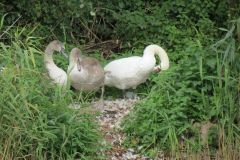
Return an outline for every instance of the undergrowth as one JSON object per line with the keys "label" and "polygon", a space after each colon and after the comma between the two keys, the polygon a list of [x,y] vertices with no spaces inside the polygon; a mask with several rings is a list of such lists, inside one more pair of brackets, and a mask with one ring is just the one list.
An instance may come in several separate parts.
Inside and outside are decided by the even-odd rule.
{"label": "undergrowth", "polygon": [[0,103],[0,159],[74,159],[78,158],[85,159],[100,159],[101,155],[96,152],[100,152],[100,136],[98,126],[95,120],[95,114],[89,112],[85,109],[79,110],[68,109],[68,105],[75,101],[77,96],[70,90],[64,90],[51,83],[43,66],[43,60],[42,51],[37,47],[41,47],[40,43],[41,39],[29,35],[25,38],[21,33],[26,34],[24,29],[16,29],[14,35],[10,34],[8,44],[0,42],[0,64],[1,68],[0,77],[1,90]]}
{"label": "undergrowth", "polygon": [[[152,76],[151,80],[154,84],[148,96],[139,104],[135,106],[134,110],[123,123],[124,129],[128,137],[125,145],[134,147],[138,146],[139,152],[153,156],[158,155],[160,150],[167,151],[172,156],[182,156],[181,151],[187,152],[190,151],[200,153],[204,148],[208,148],[208,154],[204,153],[205,157],[212,156],[222,157],[226,159],[237,159],[239,156],[239,144],[240,138],[239,117],[240,113],[239,106],[239,73],[240,69],[239,64],[240,61],[239,56],[240,47],[237,43],[236,35],[239,34],[235,29],[239,22],[234,22],[232,26],[229,30],[225,30],[226,34],[224,38],[212,45],[203,45],[199,38],[187,43],[185,49],[177,54],[184,54],[184,57],[176,63],[172,62],[169,70],[156,75]],[[206,37],[204,43],[206,44]]]}
{"label": "undergrowth", "polygon": [[[127,137],[125,145],[134,147],[141,153],[154,157],[162,154],[178,158],[201,159],[208,159],[213,156],[219,159],[239,159],[240,139],[240,113],[239,109],[240,75],[239,43],[240,39],[240,20],[230,21],[240,14],[238,1],[219,0],[187,1],[180,0],[152,1],[133,0],[127,1],[98,1],[94,0],[78,1],[62,1],[58,3],[54,1],[39,2],[26,0],[18,1],[11,1],[3,0],[0,4],[0,13],[1,17],[0,26],[0,120],[0,159],[77,159],[99,159],[103,158],[99,153],[101,148],[99,130],[95,120],[95,115],[87,108],[78,111],[67,108],[69,104],[76,102],[87,103],[94,99],[95,94],[86,95],[68,90],[62,90],[51,83],[43,66],[42,52],[46,44],[53,39],[58,39],[67,43],[67,52],[73,47],[96,46],[91,55],[98,58],[103,65],[114,59],[136,55],[141,55],[145,45],[155,43],[163,47],[167,52],[170,58],[170,66],[169,70],[152,75],[146,83],[139,86],[136,91],[144,99],[138,104],[122,124]],[[56,64],[66,71],[68,62],[62,56],[54,55]],[[103,45],[106,40],[116,40],[120,42],[118,48],[121,54],[113,53],[111,44]],[[121,91],[107,88],[105,98],[115,98],[120,97]],[[107,55],[105,59],[99,53]]]}

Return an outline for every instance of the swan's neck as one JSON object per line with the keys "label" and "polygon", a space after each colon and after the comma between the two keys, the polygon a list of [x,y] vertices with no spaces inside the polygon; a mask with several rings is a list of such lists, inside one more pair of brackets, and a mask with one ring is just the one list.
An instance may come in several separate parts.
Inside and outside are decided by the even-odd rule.
{"label": "swan's neck", "polygon": [[167,70],[169,67],[169,59],[167,54],[164,49],[163,50],[160,46],[156,45],[150,45],[145,48],[143,57],[146,59],[152,59],[153,57],[154,61],[154,65],[156,61],[154,55],[158,55],[160,59],[161,63],[160,61],[160,68],[163,70]]}
{"label": "swan's neck", "polygon": [[149,52],[145,53],[144,54],[142,60],[142,70],[145,70],[147,72],[152,71],[152,70],[156,63],[156,58],[155,60],[154,54],[153,54]]}
{"label": "swan's neck", "polygon": [[58,68],[54,62],[53,59],[53,54],[54,50],[49,46],[48,45],[45,51],[44,58],[45,67],[46,66],[49,71],[49,66],[56,68]]}

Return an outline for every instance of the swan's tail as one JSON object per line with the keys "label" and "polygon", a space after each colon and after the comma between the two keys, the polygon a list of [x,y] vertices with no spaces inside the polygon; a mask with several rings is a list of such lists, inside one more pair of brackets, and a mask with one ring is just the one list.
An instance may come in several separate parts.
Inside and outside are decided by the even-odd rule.
{"label": "swan's tail", "polygon": [[160,65],[159,65],[161,70],[167,70],[169,67],[169,59],[167,54],[165,50],[159,46],[154,44],[150,45],[148,45],[144,50],[144,54],[149,54],[149,52],[152,53],[156,54],[159,56],[161,63],[160,61]]}

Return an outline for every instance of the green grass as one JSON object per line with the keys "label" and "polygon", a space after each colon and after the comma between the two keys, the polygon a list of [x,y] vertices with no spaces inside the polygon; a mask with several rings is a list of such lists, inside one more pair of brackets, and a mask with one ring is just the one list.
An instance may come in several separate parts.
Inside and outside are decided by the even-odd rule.
{"label": "green grass", "polygon": [[[183,21],[176,21],[175,16],[166,18],[160,11],[165,11],[155,6],[156,10],[152,16],[150,11],[146,14],[145,2],[142,2],[144,12],[126,12],[125,16],[130,17],[132,24],[127,21],[117,21],[125,27],[119,28],[125,37],[117,37],[127,40],[124,44],[122,54],[113,54],[107,59],[103,59],[98,52],[90,55],[100,60],[103,66],[111,60],[134,55],[141,55],[145,46],[153,42],[160,44],[165,48],[170,57],[170,69],[159,74],[153,74],[146,83],[140,85],[135,92],[144,99],[137,104],[132,112],[123,123],[124,131],[127,135],[126,146],[134,147],[141,153],[153,157],[163,150],[167,157],[195,159],[209,159],[214,156],[220,159],[239,159],[240,141],[240,104],[239,100],[240,88],[240,60],[239,55],[240,19],[231,22],[229,29],[217,30],[215,24],[214,19],[200,17],[198,22],[192,21],[180,10]],[[20,28],[15,25],[10,29],[4,25],[4,20],[8,15],[4,14],[0,22],[0,35],[3,35],[0,44],[0,69],[5,68],[0,73],[0,159],[102,159],[107,158],[100,154],[104,147],[101,143],[102,139],[96,122],[95,115],[87,104],[101,95],[96,93],[86,94],[69,90],[63,90],[50,82],[43,62],[43,50],[48,40],[54,37],[70,42],[68,33],[65,26],[61,27],[63,35],[45,34],[55,30],[49,26],[30,24],[22,24]],[[134,14],[153,18],[147,19],[149,22],[161,18],[156,24],[142,32],[141,25],[139,18],[134,18]],[[105,99],[114,99],[122,97],[121,91],[113,88],[106,88]],[[57,65],[66,70],[69,62],[58,54],[53,56]],[[87,106],[79,110],[73,110],[67,107],[70,103],[78,102]],[[208,124],[212,125],[205,136],[205,142],[201,131]],[[74,47],[80,47],[73,44],[65,44],[68,52]],[[175,4],[168,1],[166,9],[176,11],[171,6]],[[130,50],[127,46],[131,42],[135,48]],[[128,30],[130,34],[126,34],[126,24],[128,24]],[[81,37],[86,36],[83,30]],[[43,35],[46,37],[39,37],[35,35]],[[224,35],[222,39],[216,38]],[[140,23],[140,28],[135,25]],[[193,12],[189,9],[189,14]],[[224,26],[228,25],[224,21]],[[81,43],[87,41],[83,39]],[[132,34],[132,37],[126,37]]]}
{"label": "green grass", "polygon": [[[180,157],[186,155],[193,156],[195,152],[196,159],[200,159],[201,155],[208,159],[211,156],[219,156],[228,159],[239,157],[239,151],[240,147],[239,143],[240,139],[239,114],[240,116],[239,101],[239,73],[240,69],[239,64],[239,46],[236,42],[235,30],[231,29],[226,32],[225,37],[211,46],[210,45],[203,45],[199,39],[205,40],[204,44],[209,40],[202,35],[201,37],[187,43],[185,50],[180,52],[184,57],[176,63],[172,62],[169,70],[163,72],[158,75],[152,75],[151,80],[154,84],[147,97],[140,103],[135,106],[134,111],[128,116],[123,124],[124,130],[128,137],[125,145],[138,148],[140,147],[139,152],[153,157],[157,155],[159,151],[163,150],[167,156]],[[201,132],[207,122],[213,126],[206,132],[210,135],[205,135],[206,141],[202,138]],[[176,54],[169,52],[170,56]],[[183,148],[184,153],[180,152]],[[233,28],[237,24],[233,24]]]}
{"label": "green grass", "polygon": [[[44,67],[42,51],[37,47],[41,47],[41,39],[30,35],[35,31],[25,28],[17,28],[13,34],[7,33],[8,41],[7,43],[0,42],[0,67],[5,69],[0,74],[0,91],[1,89],[0,101],[0,159],[73,159],[77,158],[86,159],[101,159],[100,148],[101,149],[99,128],[96,122],[94,113],[88,111],[88,108],[79,110],[73,110],[66,107],[73,102],[78,101],[79,93],[74,93],[70,90],[63,90],[50,82]],[[23,36],[28,33],[27,37]],[[83,100],[85,98],[81,96]]]}

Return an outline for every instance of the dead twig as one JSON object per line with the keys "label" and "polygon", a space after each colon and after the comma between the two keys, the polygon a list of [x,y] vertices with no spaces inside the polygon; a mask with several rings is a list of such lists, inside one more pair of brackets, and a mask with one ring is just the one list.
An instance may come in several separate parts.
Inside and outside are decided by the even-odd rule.
{"label": "dead twig", "polygon": [[87,27],[81,19],[80,21],[84,28],[85,27],[88,31],[89,32],[97,39],[97,40],[101,42],[101,39],[94,33],[93,32],[88,26]]}
{"label": "dead twig", "polygon": [[100,42],[101,43],[88,44],[84,46],[83,45],[83,50],[86,52],[90,52],[96,50],[100,50],[102,51],[107,50],[111,50],[116,48],[120,48],[121,44],[121,41],[119,40],[106,40],[108,41]]}

